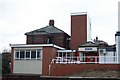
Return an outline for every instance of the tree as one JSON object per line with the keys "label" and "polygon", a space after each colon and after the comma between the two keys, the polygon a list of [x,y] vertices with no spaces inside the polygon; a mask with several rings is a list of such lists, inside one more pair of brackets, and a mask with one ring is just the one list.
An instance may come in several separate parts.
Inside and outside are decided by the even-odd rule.
{"label": "tree", "polygon": [[11,53],[10,52],[6,52],[6,51],[2,53],[2,74],[10,74],[10,67],[11,57],[10,59],[11,55],[10,57]]}

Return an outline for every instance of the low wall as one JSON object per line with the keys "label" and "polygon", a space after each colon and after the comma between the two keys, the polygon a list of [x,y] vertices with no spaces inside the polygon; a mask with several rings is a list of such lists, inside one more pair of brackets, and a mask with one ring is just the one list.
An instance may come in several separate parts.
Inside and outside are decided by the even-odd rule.
{"label": "low wall", "polygon": [[106,69],[115,70],[120,70],[120,63],[119,65],[117,64],[51,64],[51,66],[49,70],[49,75],[52,76],[63,76],[72,74],[77,73],[84,70],[108,70]]}
{"label": "low wall", "polygon": [[0,80],[41,80],[40,77],[40,75],[36,75],[24,74],[5,74],[7,75],[2,75],[2,79]]}

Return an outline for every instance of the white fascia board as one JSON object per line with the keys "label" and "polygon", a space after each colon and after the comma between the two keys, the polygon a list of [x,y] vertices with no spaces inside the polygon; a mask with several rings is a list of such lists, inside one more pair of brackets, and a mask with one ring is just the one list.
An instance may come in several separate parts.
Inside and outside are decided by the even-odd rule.
{"label": "white fascia board", "polygon": [[10,44],[10,47],[15,48],[19,48],[32,47],[54,47],[60,49],[64,49],[64,48],[57,46],[53,44]]}
{"label": "white fascia board", "polygon": [[76,52],[76,50],[59,50],[56,52]]}
{"label": "white fascia board", "polygon": [[71,15],[87,15],[87,12],[77,12],[75,13],[71,13]]}
{"label": "white fascia board", "polygon": [[53,44],[10,44],[10,47],[16,47],[14,48],[21,47],[40,47],[49,46],[53,46]]}
{"label": "white fascia board", "polygon": [[53,47],[57,48],[62,50],[66,48],[59,47],[61,46],[53,45]]}

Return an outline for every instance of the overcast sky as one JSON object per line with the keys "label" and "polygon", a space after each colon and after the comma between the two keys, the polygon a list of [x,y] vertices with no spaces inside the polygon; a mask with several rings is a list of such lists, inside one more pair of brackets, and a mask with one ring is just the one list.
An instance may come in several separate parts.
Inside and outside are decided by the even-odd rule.
{"label": "overcast sky", "polygon": [[10,49],[9,44],[26,44],[26,37],[24,34],[24,33],[37,29],[47,26],[50,19],[54,19],[55,21],[55,26],[63,30],[69,34],[71,34],[70,32],[71,22],[70,24],[70,19],[71,13],[78,12],[88,12],[89,15],[91,19],[92,31],[92,39],[94,39],[97,35],[99,39],[108,42],[108,44],[115,44],[115,34],[118,29],[118,1],[120,0],[0,0],[0,52],[4,49]]}

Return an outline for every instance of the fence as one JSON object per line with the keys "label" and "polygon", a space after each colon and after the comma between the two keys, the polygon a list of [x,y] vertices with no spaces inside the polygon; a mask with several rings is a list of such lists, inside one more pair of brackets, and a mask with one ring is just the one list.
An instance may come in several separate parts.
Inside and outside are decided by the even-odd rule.
{"label": "fence", "polygon": [[72,56],[70,57],[57,57],[54,59],[53,59],[51,63],[64,64],[80,64],[85,63],[83,64],[91,63],[98,64],[98,63],[102,64],[106,64],[111,63],[116,64],[117,62],[117,57],[115,56],[86,56],[80,57]]}

